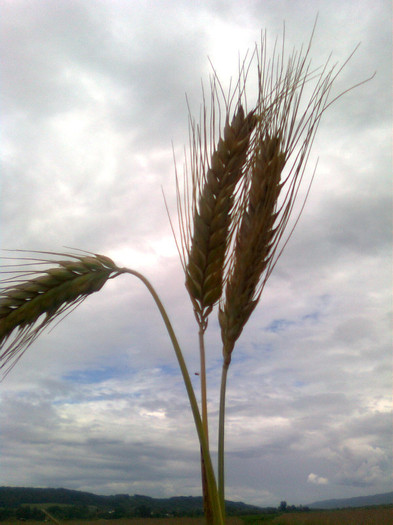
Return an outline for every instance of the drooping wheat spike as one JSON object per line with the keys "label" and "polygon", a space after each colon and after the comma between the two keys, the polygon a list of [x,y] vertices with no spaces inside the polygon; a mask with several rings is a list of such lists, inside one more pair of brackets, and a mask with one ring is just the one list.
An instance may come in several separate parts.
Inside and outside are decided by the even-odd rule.
{"label": "drooping wheat spike", "polygon": [[200,148],[205,147],[206,136],[201,143],[201,138],[193,137],[194,157],[192,179],[193,183],[192,196],[193,202],[192,233],[186,249],[184,265],[187,289],[191,298],[199,324],[204,324],[212,308],[218,301],[222,294],[225,258],[229,242],[235,190],[244,173],[251,137],[257,121],[253,112],[245,114],[243,107],[240,103],[231,121],[227,115],[224,129],[207,165],[204,157],[205,153]]}
{"label": "drooping wheat spike", "polygon": [[[51,266],[46,269],[37,269],[11,270],[13,276],[3,281],[3,286],[0,291],[0,361],[0,369],[6,369],[5,374],[11,369],[24,352],[44,329],[60,315],[77,306],[89,295],[100,290],[108,279],[115,277],[125,271],[118,268],[112,260],[107,257],[97,254],[82,256],[63,254],[54,254],[68,257],[68,259],[57,260],[28,258],[28,265],[44,264]],[[21,264],[17,267],[26,265]]]}

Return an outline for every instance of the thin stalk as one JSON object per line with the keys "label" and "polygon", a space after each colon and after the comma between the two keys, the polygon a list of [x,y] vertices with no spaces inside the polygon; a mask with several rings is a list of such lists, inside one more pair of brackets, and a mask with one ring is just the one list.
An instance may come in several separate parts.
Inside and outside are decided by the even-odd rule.
{"label": "thin stalk", "polygon": [[225,488],[224,449],[225,427],[225,406],[226,394],[227,374],[230,362],[224,360],[222,371],[220,393],[219,421],[218,438],[218,489],[220,502],[224,518],[225,520]]}
{"label": "thin stalk", "polygon": [[[204,335],[206,328],[205,324],[200,323],[199,334],[200,362],[200,373],[201,395],[202,423],[207,442],[208,449],[209,445],[208,416],[207,405],[207,395],[206,372],[205,346],[204,339]],[[203,497],[204,514],[205,514],[207,525],[212,525],[213,521],[212,504],[209,496],[205,463],[202,448],[201,450],[201,473]]]}
{"label": "thin stalk", "polygon": [[122,268],[122,273],[128,273],[140,279],[150,292],[160,312],[172,343],[180,368],[190,403],[199,440],[203,457],[206,474],[208,492],[212,507],[214,525],[224,525],[224,518],[218,493],[216,481],[209,451],[208,442],[205,433],[199,409],[195,394],[184,358],[171,323],[164,307],[158,295],[152,285],[143,275],[136,271],[126,268]]}
{"label": "thin stalk", "polygon": [[209,445],[208,416],[207,403],[207,395],[206,372],[205,347],[204,340],[205,327],[201,326],[199,330],[199,336],[200,358],[200,373],[201,395],[202,421],[207,441]]}
{"label": "thin stalk", "polygon": [[202,484],[203,506],[203,510],[206,522],[206,525],[213,525],[215,524],[214,520],[214,516],[212,504],[209,492],[208,480],[207,475],[203,451],[201,447],[200,451],[201,463],[201,478]]}

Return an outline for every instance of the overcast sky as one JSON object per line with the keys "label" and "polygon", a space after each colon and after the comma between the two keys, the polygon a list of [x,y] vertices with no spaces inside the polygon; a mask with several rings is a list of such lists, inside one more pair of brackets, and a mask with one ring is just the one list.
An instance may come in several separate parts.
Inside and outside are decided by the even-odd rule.
{"label": "overcast sky", "polygon": [[[227,405],[227,498],[260,505],[299,504],[327,498],[365,495],[391,491],[391,43],[391,3],[387,0],[134,1],[130,0],[2,0],[1,12],[1,110],[2,114],[1,163],[1,247],[61,251],[70,246],[108,255],[120,265],[142,271],[154,284],[170,314],[198,392],[197,330],[162,196],[164,190],[172,216],[176,220],[173,148],[181,172],[184,146],[188,141],[186,92],[196,117],[201,104],[201,80],[208,83],[212,60],[224,85],[236,74],[238,59],[259,40],[261,29],[267,29],[269,46],[281,35],[285,20],[287,49],[307,43],[318,11],[319,18],[311,55],[314,66],[323,65],[332,52],[332,64],[344,61],[360,41],[361,46],[336,82],[335,94],[376,73],[376,78],[344,96],[330,108],[322,120],[308,168],[309,176],[319,158],[316,178],[305,210],[292,238],[267,285],[260,304],[238,342],[229,374]],[[137,493],[156,497],[200,495],[198,444],[181,376],[165,328],[146,289],[131,276],[122,276],[88,299],[52,331],[40,337],[1,384],[1,440],[0,485],[69,488],[104,494]],[[214,450],[221,349],[215,311],[208,332],[208,392]]]}

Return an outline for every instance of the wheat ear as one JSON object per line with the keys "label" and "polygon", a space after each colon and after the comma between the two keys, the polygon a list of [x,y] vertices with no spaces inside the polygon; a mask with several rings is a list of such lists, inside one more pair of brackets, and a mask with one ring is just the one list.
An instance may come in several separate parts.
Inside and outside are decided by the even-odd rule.
{"label": "wheat ear", "polygon": [[[231,213],[233,209],[235,189],[243,174],[252,133],[256,125],[256,119],[252,112],[245,115],[243,107],[239,105],[231,121],[227,118],[223,132],[215,149],[212,154],[208,168],[205,173],[193,173],[192,178],[195,185],[193,189],[193,233],[187,251],[185,268],[186,286],[192,301],[197,319],[200,324],[204,324],[214,304],[218,302],[222,294],[225,257],[230,237],[229,233],[231,226]],[[194,140],[194,146],[198,147],[198,142]]]}
{"label": "wheat ear", "polygon": [[0,355],[0,369],[6,368],[6,374],[11,369],[24,352],[44,329],[61,314],[78,305],[89,295],[100,290],[109,278],[115,277],[125,271],[118,268],[112,260],[107,257],[97,254],[82,256],[78,256],[63,254],[54,254],[68,257],[68,259],[57,260],[41,259],[28,259],[30,265],[40,264],[51,265],[46,269],[16,270],[9,271],[15,275],[3,281],[4,285],[0,291],[0,349],[4,351]]}
{"label": "wheat ear", "polygon": [[229,361],[234,346],[258,301],[258,296],[256,292],[262,274],[266,269],[270,259],[270,252],[277,232],[273,228],[276,217],[276,206],[281,188],[280,180],[282,170],[285,164],[285,155],[281,149],[281,141],[279,136],[271,137],[267,135],[260,139],[251,170],[249,190],[247,192],[247,208],[243,211],[241,222],[236,237],[236,242],[233,257],[233,264],[226,288],[225,302],[219,312],[219,318],[223,343],[224,360]]}

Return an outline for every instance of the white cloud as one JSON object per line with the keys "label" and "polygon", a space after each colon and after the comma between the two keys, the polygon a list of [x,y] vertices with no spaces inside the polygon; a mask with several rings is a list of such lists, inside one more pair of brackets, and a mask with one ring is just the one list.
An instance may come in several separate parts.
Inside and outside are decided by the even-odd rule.
{"label": "white cloud", "polygon": [[317,475],[312,473],[311,472],[308,476],[307,481],[308,483],[320,485],[326,485],[329,483],[328,479]]}

